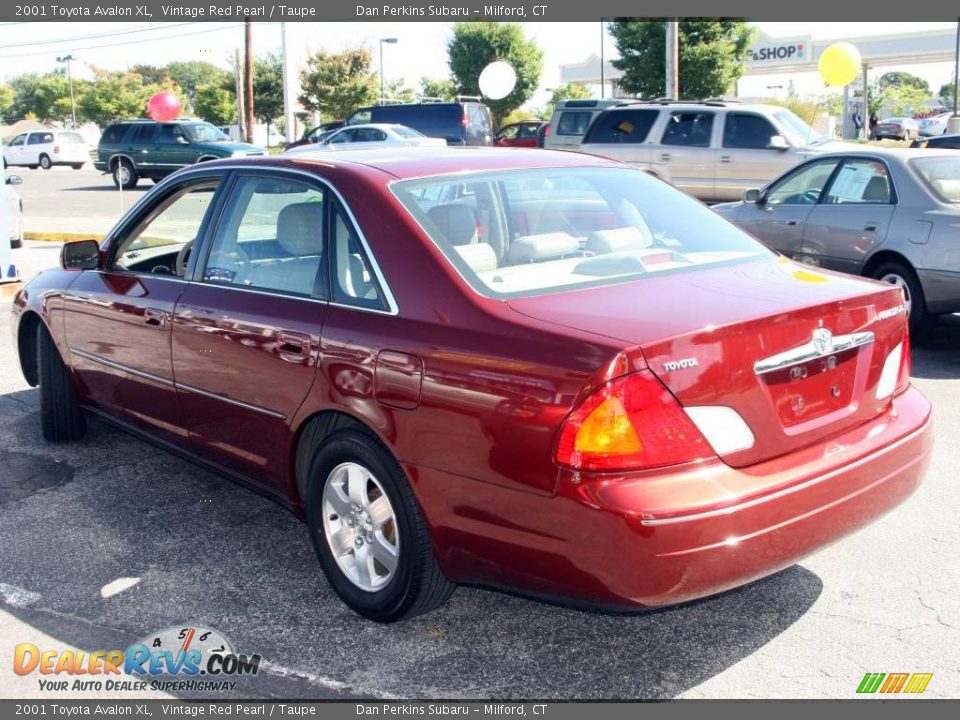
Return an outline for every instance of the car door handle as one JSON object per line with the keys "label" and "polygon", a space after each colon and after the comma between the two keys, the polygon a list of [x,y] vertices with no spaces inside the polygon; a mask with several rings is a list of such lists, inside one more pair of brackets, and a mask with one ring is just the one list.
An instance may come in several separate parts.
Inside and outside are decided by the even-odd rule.
{"label": "car door handle", "polygon": [[670,153],[663,153],[660,155],[660,159],[664,161],[669,161],[672,157]]}
{"label": "car door handle", "polygon": [[720,162],[723,163],[730,163],[732,159],[732,157],[728,155],[725,155],[720,157]]}
{"label": "car door handle", "polygon": [[873,224],[865,224],[863,228],[864,231],[870,232],[874,232],[877,230],[877,226]]}
{"label": "car door handle", "polygon": [[161,310],[153,308],[144,308],[144,323],[153,327],[162,328],[166,325],[167,313]]}
{"label": "car door handle", "polygon": [[788,226],[795,226],[798,224],[797,220],[793,219],[789,219],[791,220],[787,220],[785,224]]}
{"label": "car door handle", "polygon": [[310,336],[306,334],[288,331],[280,331],[277,335],[277,343],[281,355],[284,359],[293,360],[301,360],[309,357],[311,342]]}

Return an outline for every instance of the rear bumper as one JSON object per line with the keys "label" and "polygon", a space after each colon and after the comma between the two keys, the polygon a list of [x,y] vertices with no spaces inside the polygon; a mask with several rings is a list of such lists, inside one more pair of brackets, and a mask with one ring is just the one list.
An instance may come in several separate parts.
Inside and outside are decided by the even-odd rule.
{"label": "rear bumper", "polygon": [[[917,390],[911,389],[895,399],[889,412],[832,440],[749,468],[735,469],[715,460],[679,472],[585,479],[561,472],[557,494],[549,498],[491,488],[489,492],[460,487],[454,478],[416,477],[417,489],[434,530],[442,565],[451,579],[493,584],[603,606],[658,606],[684,602],[731,589],[788,567],[804,556],[873,521],[902,502],[920,485],[933,449],[929,402]],[[484,511],[469,509],[463,499],[484,496]],[[434,480],[446,483],[438,493]]]}

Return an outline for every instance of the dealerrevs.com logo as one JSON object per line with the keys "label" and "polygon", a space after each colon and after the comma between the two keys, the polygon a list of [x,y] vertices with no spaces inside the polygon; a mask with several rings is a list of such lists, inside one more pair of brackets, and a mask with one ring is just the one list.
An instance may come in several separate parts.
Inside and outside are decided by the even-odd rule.
{"label": "dealerrevs.com logo", "polygon": [[16,674],[22,676],[38,673],[39,690],[47,692],[68,691],[140,691],[148,689],[170,692],[188,692],[233,691],[238,677],[258,674],[261,658],[259,654],[246,655],[236,652],[232,643],[217,631],[194,626],[190,627],[172,627],[150,635],[122,650],[79,651],[42,649],[31,643],[20,643],[15,648],[13,668]]}

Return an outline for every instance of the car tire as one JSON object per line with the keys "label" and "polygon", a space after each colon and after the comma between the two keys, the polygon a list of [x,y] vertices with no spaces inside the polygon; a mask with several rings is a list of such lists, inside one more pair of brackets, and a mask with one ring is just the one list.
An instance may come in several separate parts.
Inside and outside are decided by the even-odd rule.
{"label": "car tire", "polygon": [[83,166],[83,163],[75,163],[71,165],[72,169],[77,170],[81,170]]}
{"label": "car tire", "polygon": [[42,169],[47,170],[52,168],[53,164],[49,156],[45,154],[41,154],[39,158],[39,165]]}
{"label": "car tire", "polygon": [[50,442],[62,442],[82,439],[86,429],[85,418],[79,404],[79,400],[66,367],[54,342],[47,328],[41,322],[37,332],[37,352],[41,415],[41,426],[43,438]]}
{"label": "car tire", "polygon": [[334,591],[355,612],[377,622],[393,622],[427,612],[446,601],[456,588],[440,570],[423,514],[401,467],[373,434],[358,429],[344,429],[328,437],[314,453],[307,482],[306,507],[309,528],[319,561]]}
{"label": "car tire", "polygon": [[116,188],[131,189],[137,185],[139,178],[135,169],[130,161],[121,158],[114,166],[112,173],[112,177]]}
{"label": "car tire", "polygon": [[932,315],[927,311],[923,289],[915,272],[908,264],[897,261],[887,261],[880,264],[873,269],[869,276],[875,279],[897,285],[903,289],[908,310],[908,318],[911,340],[917,344],[927,338],[937,322],[938,316]]}

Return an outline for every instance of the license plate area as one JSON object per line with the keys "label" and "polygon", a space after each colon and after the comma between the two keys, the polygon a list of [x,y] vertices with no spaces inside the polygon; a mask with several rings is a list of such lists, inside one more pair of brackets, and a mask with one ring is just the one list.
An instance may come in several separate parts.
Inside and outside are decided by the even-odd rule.
{"label": "license plate area", "polygon": [[786,429],[849,407],[855,401],[853,395],[856,384],[858,347],[834,354],[817,358],[764,374],[762,378],[780,421]]}

